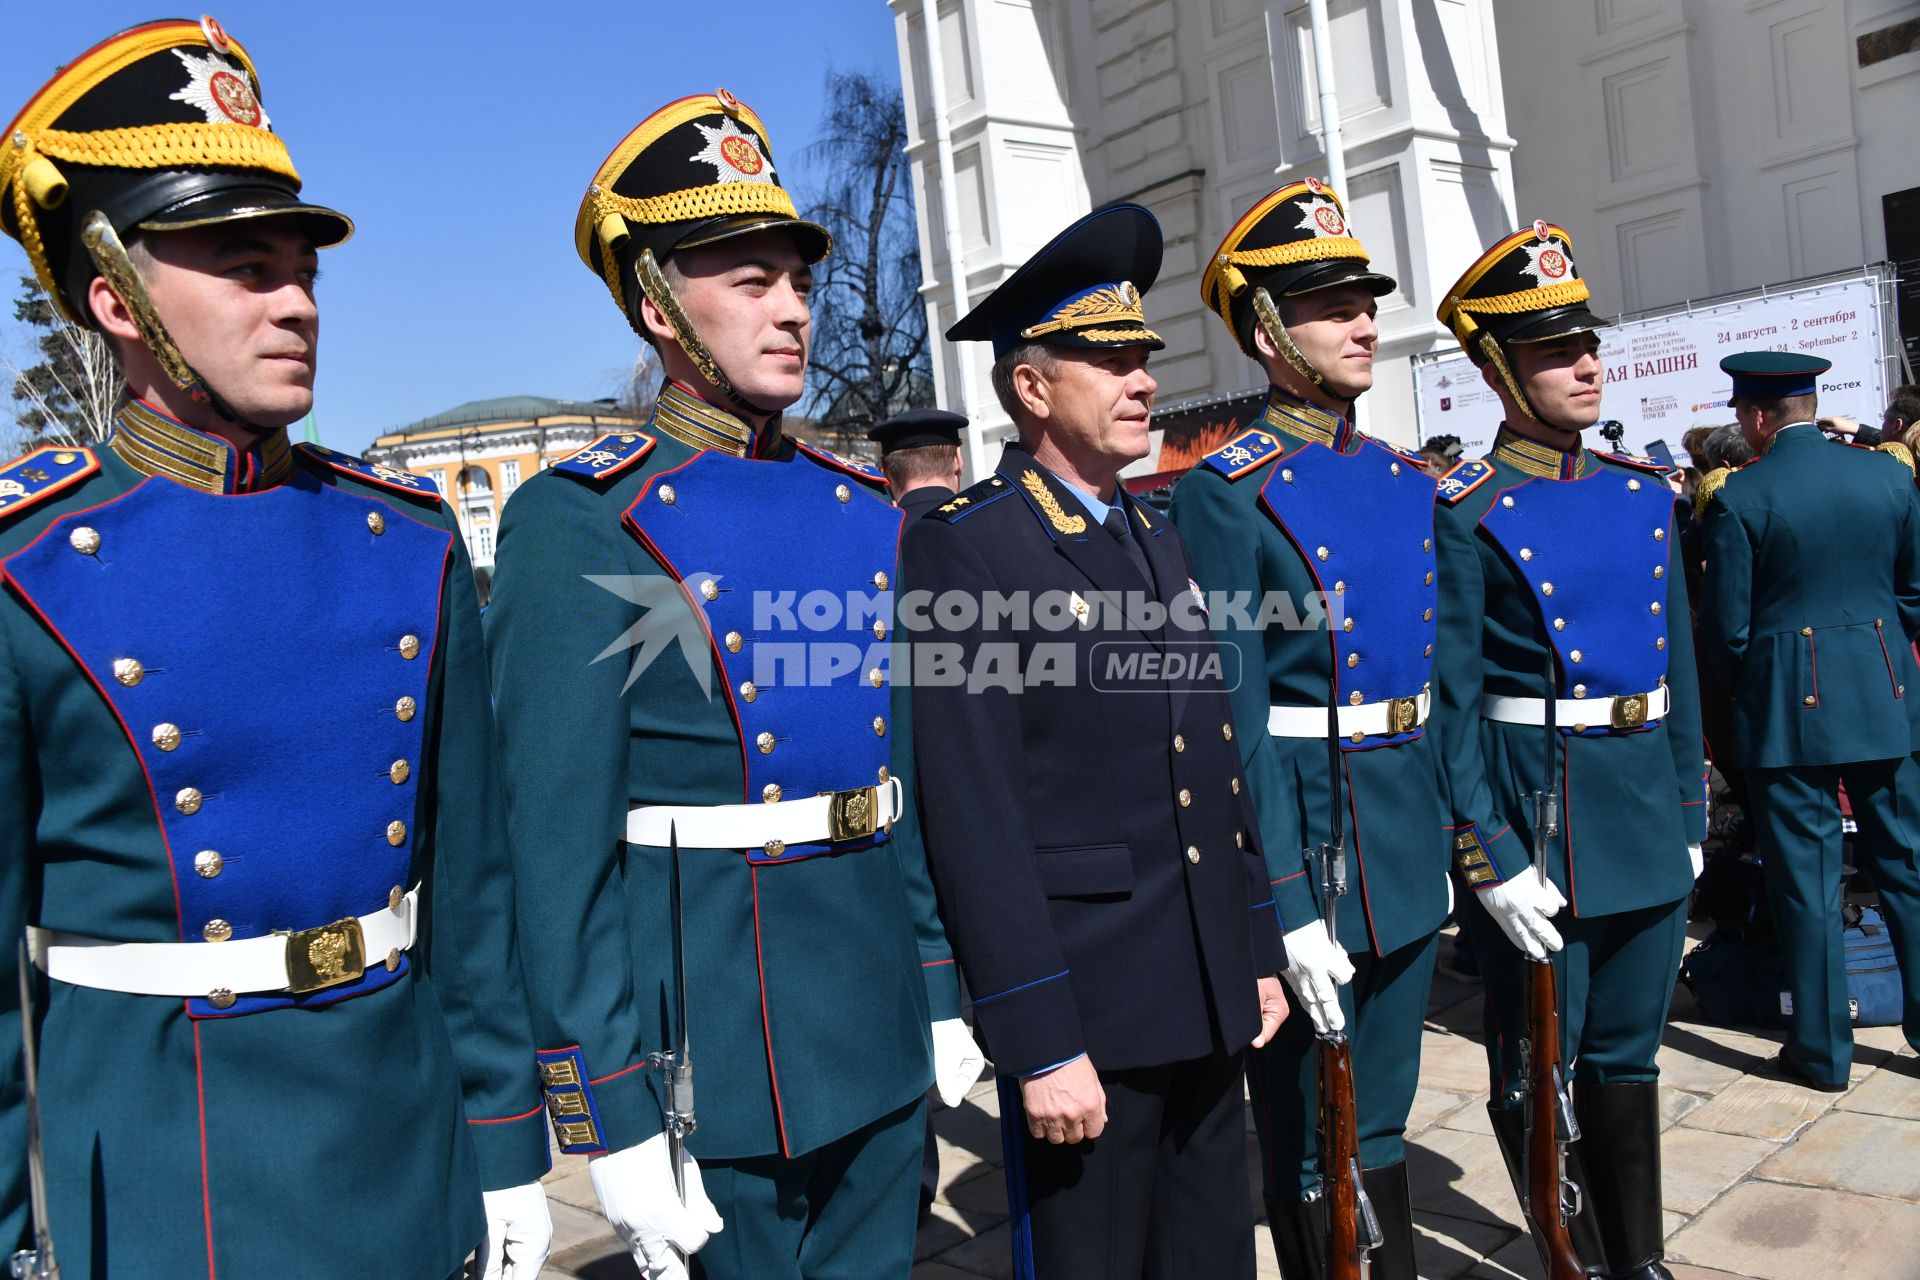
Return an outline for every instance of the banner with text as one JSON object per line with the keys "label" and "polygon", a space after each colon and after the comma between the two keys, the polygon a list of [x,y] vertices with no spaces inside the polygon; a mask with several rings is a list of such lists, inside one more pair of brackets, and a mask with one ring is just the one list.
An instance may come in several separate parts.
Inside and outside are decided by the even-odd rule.
{"label": "banner with text", "polygon": [[[1601,417],[1625,424],[1624,448],[1642,454],[1653,441],[1665,441],[1677,462],[1688,461],[1680,439],[1692,426],[1731,424],[1734,416],[1725,403],[1731,386],[1718,364],[1725,355],[1754,350],[1805,352],[1831,361],[1834,367],[1820,379],[1819,405],[1822,416],[1838,414],[1876,426],[1886,405],[1887,327],[1882,311],[1883,282],[1870,273],[1835,282],[1745,296],[1716,304],[1698,304],[1690,310],[1636,317],[1601,331],[1601,358],[1606,370]],[[1438,435],[1459,435],[1470,458],[1489,449],[1502,417],[1501,403],[1463,352],[1415,358],[1413,369],[1422,440]],[[1589,446],[1606,448],[1596,429],[1587,433]]]}

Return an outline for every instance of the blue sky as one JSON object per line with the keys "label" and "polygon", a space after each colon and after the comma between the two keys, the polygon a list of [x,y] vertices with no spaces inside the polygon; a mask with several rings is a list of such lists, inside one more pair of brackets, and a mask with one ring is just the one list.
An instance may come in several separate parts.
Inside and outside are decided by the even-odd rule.
{"label": "blue sky", "polygon": [[[358,451],[380,432],[477,398],[521,393],[587,399],[614,394],[639,347],[599,280],[580,264],[572,245],[573,216],[597,165],[633,125],[666,101],[725,85],[767,121],[780,178],[789,188],[807,189],[804,152],[818,125],[826,70],[861,71],[899,80],[892,14],[882,0],[728,0],[669,4],[643,0],[609,6],[478,2],[224,0],[214,14],[257,61],[266,107],[301,171],[307,195],[349,213],[359,226],[352,242],[322,254],[322,338],[316,408],[321,436],[330,446]],[[0,106],[9,118],[60,64],[117,30],[155,18],[200,16],[153,0],[92,0],[78,4],[37,6],[31,22],[12,24],[0,69]],[[7,299],[28,262],[16,242],[0,236]]]}

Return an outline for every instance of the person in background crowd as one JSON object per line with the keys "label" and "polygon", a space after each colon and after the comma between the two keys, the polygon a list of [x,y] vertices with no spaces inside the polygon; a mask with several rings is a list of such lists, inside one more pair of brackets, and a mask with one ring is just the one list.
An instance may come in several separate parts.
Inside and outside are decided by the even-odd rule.
{"label": "person in background crowd", "polygon": [[958,433],[969,425],[967,416],[936,409],[923,409],[905,412],[871,427],[867,435],[881,446],[880,467],[887,477],[890,497],[911,521],[951,499],[956,493],[963,470]]}
{"label": "person in background crowd", "polygon": [[1863,425],[1843,416],[1822,417],[1817,424],[1822,430],[1860,445],[1871,447],[1894,441],[1911,450],[1914,442],[1908,438],[1920,424],[1920,385],[1903,385],[1894,390],[1878,426]]}
{"label": "person in background crowd", "polygon": [[1859,830],[1854,854],[1873,874],[1903,977],[1905,1038],[1920,1049],[1920,786],[1920,674],[1911,643],[1920,633],[1920,503],[1910,458],[1894,443],[1872,450],[1832,447],[1818,427],[1816,387],[1829,361],[1796,353],[1752,352],[1725,358],[1741,429],[1760,456],[1737,471],[1712,473],[1702,484],[1707,554],[1701,617],[1702,645],[1735,696],[1732,753],[1721,766],[1747,769],[1771,912],[1789,967],[1791,1025],[1777,1061],[1781,1072],[1819,1091],[1845,1091],[1854,1048],[1841,932],[1842,818],[1836,789],[1843,783]]}

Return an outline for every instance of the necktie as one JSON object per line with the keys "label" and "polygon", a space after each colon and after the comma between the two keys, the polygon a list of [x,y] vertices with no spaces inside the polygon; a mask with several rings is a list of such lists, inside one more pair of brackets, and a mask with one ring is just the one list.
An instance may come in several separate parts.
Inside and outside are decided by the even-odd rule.
{"label": "necktie", "polygon": [[1127,516],[1121,507],[1117,505],[1110,508],[1103,522],[1103,526],[1119,543],[1140,576],[1142,584],[1151,589],[1153,581],[1143,549],[1128,527]]}

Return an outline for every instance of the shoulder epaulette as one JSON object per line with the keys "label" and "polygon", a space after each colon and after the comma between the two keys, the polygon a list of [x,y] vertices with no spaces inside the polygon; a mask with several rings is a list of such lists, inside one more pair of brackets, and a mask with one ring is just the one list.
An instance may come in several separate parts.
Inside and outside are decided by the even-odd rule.
{"label": "shoulder epaulette", "polygon": [[1356,431],[1357,435],[1366,442],[1377,446],[1396,456],[1399,460],[1421,468],[1425,467],[1426,461],[1420,454],[1381,438],[1370,435],[1363,431]]}
{"label": "shoulder epaulette", "polygon": [[92,450],[82,447],[43,446],[0,469],[0,518],[11,516],[74,486],[99,471],[99,460]]}
{"label": "shoulder epaulette", "polygon": [[294,446],[297,455],[303,455],[333,470],[381,487],[438,503],[442,497],[433,482],[425,476],[402,469],[376,463],[316,444],[301,443]]}
{"label": "shoulder epaulette", "polygon": [[1915,472],[1915,462],[1912,452],[1903,444],[1897,441],[1886,441],[1875,446],[1876,451],[1886,453],[1902,463],[1906,467],[1910,474]]}
{"label": "shoulder epaulette", "polygon": [[1486,459],[1467,459],[1457,464],[1440,478],[1437,484],[1437,498],[1450,506],[1456,504],[1475,489],[1485,483],[1494,473],[1494,466]]}
{"label": "shoulder epaulette", "polygon": [[996,474],[979,481],[932,511],[925,517],[952,524],[992,503],[1012,494],[1015,490],[1003,477]]}
{"label": "shoulder epaulette", "polygon": [[799,451],[823,466],[852,476],[873,488],[884,491],[889,486],[885,476],[878,466],[864,459],[843,455],[815,447],[795,437],[794,442]]}
{"label": "shoulder epaulette", "polygon": [[1593,450],[1595,456],[1615,464],[1631,469],[1653,474],[1665,479],[1672,474],[1671,469],[1649,456]]}
{"label": "shoulder epaulette", "polygon": [[1696,518],[1703,518],[1715,495],[1719,493],[1732,473],[1732,468],[1721,466],[1713,469],[1702,475],[1697,483],[1693,503],[1693,507]]}
{"label": "shoulder epaulette", "polygon": [[1275,433],[1256,427],[1243,432],[1225,444],[1201,457],[1201,464],[1232,480],[1238,479],[1284,452],[1284,447]]}
{"label": "shoulder epaulette", "polygon": [[627,430],[605,434],[568,458],[553,465],[552,470],[580,478],[600,480],[616,475],[645,458],[655,446],[656,438],[640,431]]}

